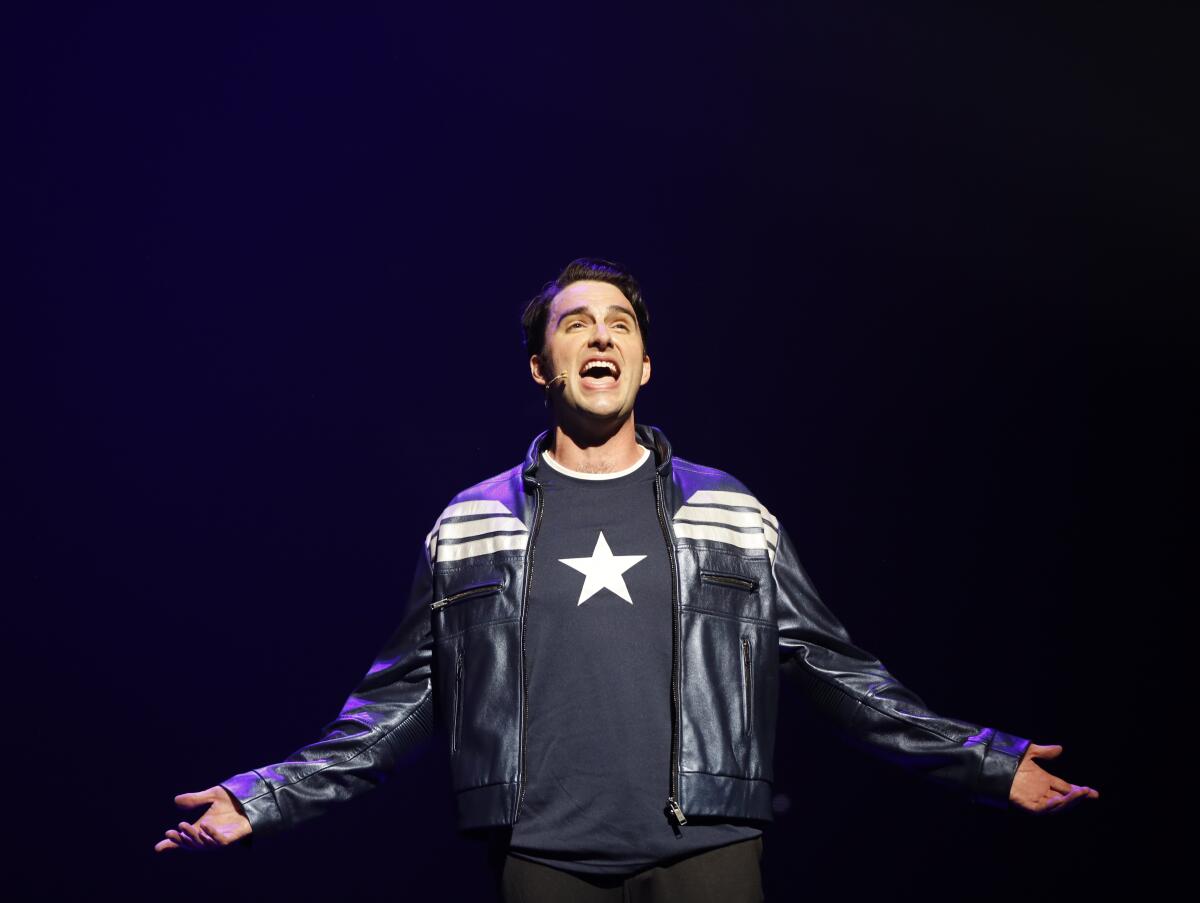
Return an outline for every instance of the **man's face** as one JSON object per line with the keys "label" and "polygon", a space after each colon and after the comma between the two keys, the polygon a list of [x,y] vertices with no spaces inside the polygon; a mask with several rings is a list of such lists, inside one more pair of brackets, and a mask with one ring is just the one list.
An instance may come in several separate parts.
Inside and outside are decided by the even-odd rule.
{"label": "man's face", "polygon": [[557,417],[609,420],[622,420],[630,415],[638,391],[650,378],[650,360],[645,351],[635,312],[630,302],[616,286],[605,282],[585,280],[570,284],[556,295],[547,312],[546,337],[542,359],[535,355],[529,360],[534,381],[543,387],[565,370],[565,379],[556,381],[550,389]]}

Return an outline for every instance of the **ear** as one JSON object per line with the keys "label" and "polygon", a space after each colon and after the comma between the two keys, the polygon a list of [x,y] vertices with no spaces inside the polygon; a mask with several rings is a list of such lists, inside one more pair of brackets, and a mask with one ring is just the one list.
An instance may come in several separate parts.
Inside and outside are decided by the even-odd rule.
{"label": "ear", "polygon": [[532,377],[535,382],[544,389],[547,384],[548,380],[543,370],[543,363],[541,359],[538,355],[531,355],[529,363]]}
{"label": "ear", "polygon": [[645,386],[650,379],[651,371],[651,362],[649,354],[643,354],[643,369],[639,386]]}

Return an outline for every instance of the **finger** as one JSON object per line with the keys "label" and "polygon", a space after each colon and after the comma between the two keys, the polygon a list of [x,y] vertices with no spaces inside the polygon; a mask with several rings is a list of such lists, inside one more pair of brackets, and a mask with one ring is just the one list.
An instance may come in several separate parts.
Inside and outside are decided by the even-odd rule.
{"label": "finger", "polygon": [[179,847],[188,851],[194,851],[196,848],[191,838],[187,835],[174,829],[169,829],[166,833],[168,838]]}
{"label": "finger", "polygon": [[165,839],[156,844],[154,848],[156,852],[161,852],[172,849],[177,849],[178,845],[169,839]]}
{"label": "finger", "polygon": [[1087,798],[1093,798],[1099,794],[1088,786],[1080,785],[1078,789],[1077,799],[1081,800]]}
{"label": "finger", "polygon": [[177,795],[174,798],[175,803],[182,808],[191,808],[204,803],[210,803],[214,801],[214,797],[206,791],[190,792]]}
{"label": "finger", "polygon": [[1062,745],[1039,745],[1031,744],[1029,751],[1030,757],[1043,758],[1055,758],[1061,754],[1063,750]]}
{"label": "finger", "polygon": [[197,823],[197,827],[204,845],[209,848],[218,847],[222,845],[217,828],[203,821]]}
{"label": "finger", "polygon": [[219,830],[209,822],[199,821],[195,824],[198,838],[205,849],[216,849],[223,845],[219,838]]}
{"label": "finger", "polygon": [[1047,801],[1040,811],[1041,814],[1049,815],[1056,814],[1061,808],[1067,796],[1059,796]]}
{"label": "finger", "polygon": [[1049,810],[1053,813],[1058,813],[1064,811],[1068,808],[1073,805],[1081,798],[1086,795],[1088,788],[1084,787],[1076,787],[1070,792],[1060,797],[1053,803],[1053,807]]}
{"label": "finger", "polygon": [[200,830],[194,825],[182,821],[179,826],[180,831],[190,838],[196,849],[203,848],[204,842]]}
{"label": "finger", "polygon": [[1070,797],[1071,785],[1068,785],[1066,792],[1047,791],[1047,793],[1038,804],[1038,811],[1042,813],[1050,813],[1060,808]]}
{"label": "finger", "polygon": [[201,842],[201,833],[198,827],[193,824],[185,822],[180,822],[178,828],[181,832],[185,833],[195,841],[198,843]]}

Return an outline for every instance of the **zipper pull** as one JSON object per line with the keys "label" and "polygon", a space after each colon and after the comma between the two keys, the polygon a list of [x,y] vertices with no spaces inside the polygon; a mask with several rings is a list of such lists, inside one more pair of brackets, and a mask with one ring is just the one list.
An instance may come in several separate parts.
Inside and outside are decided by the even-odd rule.
{"label": "zipper pull", "polygon": [[685,825],[687,821],[682,810],[676,800],[672,797],[667,797],[667,809],[669,813],[674,819],[677,825]]}

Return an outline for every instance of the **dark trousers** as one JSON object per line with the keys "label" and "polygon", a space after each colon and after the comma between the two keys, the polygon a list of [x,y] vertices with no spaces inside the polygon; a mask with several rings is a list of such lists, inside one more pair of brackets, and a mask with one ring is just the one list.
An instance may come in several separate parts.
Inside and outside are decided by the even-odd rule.
{"label": "dark trousers", "polygon": [[762,839],[758,836],[644,870],[628,877],[597,876],[574,873],[533,862],[508,854],[492,863],[500,898],[505,903],[660,903],[760,903],[763,899],[761,879]]}

